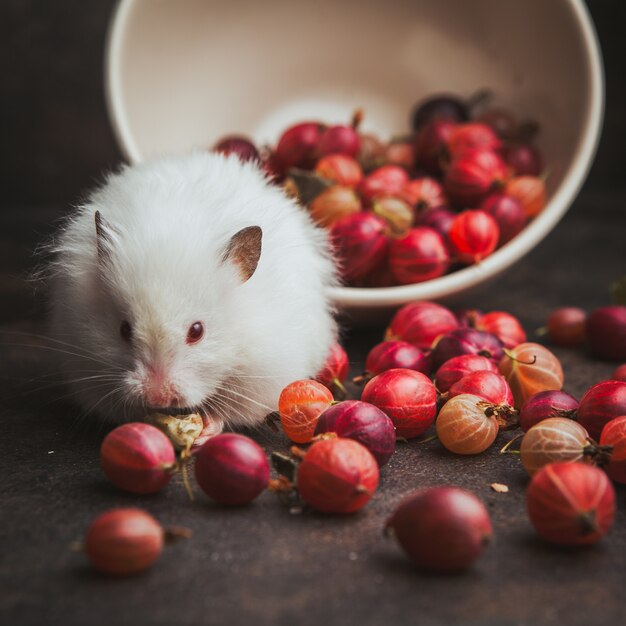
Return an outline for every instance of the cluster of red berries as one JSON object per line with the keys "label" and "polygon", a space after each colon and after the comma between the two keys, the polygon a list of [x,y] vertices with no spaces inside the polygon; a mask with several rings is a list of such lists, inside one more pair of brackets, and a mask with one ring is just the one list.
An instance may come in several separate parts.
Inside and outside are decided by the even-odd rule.
{"label": "cluster of red berries", "polygon": [[[378,487],[380,471],[394,454],[396,439],[417,439],[434,425],[437,439],[453,454],[478,455],[493,444],[500,430],[521,427],[520,461],[532,478],[527,494],[529,518],[540,535],[550,542],[567,545],[592,544],[609,531],[615,511],[614,489],[608,477],[626,485],[626,382],[618,379],[597,383],[579,401],[561,390],[564,378],[560,362],[548,348],[528,341],[519,320],[507,312],[452,311],[434,302],[418,302],[405,305],[392,317],[384,341],[373,347],[366,359],[365,372],[352,381],[363,388],[360,399],[336,401],[334,395],[345,397],[345,383],[349,368],[347,352],[338,344],[334,345],[317,380],[297,380],[285,387],[279,399],[279,415],[284,434],[297,444],[311,444],[308,449],[292,448],[292,459],[278,454],[280,479],[270,481],[270,464],[264,451],[250,438],[237,434],[216,435],[194,451],[196,480],[204,492],[219,503],[234,506],[249,503],[267,488],[295,495],[308,506],[327,513],[353,513],[366,505]],[[435,571],[456,571],[466,568],[479,556],[492,531],[488,511],[475,495],[455,487],[436,487],[409,494],[389,519],[386,526],[417,564]],[[121,489],[140,494],[159,492],[183,465],[167,435],[150,424],[136,423],[119,426],[103,440],[100,463],[107,477]],[[160,553],[166,534],[153,519],[137,509],[109,512],[95,521],[87,536],[86,550],[97,568],[110,573],[129,574],[147,567]],[[623,319],[615,330],[616,341],[624,336],[626,307],[610,307],[611,319]],[[551,336],[561,327],[553,322]],[[502,449],[508,450],[516,437]]]}
{"label": "cluster of red berries", "polygon": [[317,122],[303,122],[289,128],[283,133],[274,149],[261,154],[247,138],[227,136],[214,147],[217,151],[237,154],[244,159],[259,159],[274,179],[287,185],[307,206],[314,220],[328,229],[340,272],[347,285],[377,287],[416,283],[436,278],[457,267],[478,263],[514,237],[545,207],[546,193],[542,174],[543,158],[530,139],[531,124],[519,124],[510,113],[498,108],[485,108],[478,114],[476,105],[452,96],[437,97],[418,103],[413,116],[413,133],[384,144],[374,135],[359,132],[360,113],[355,114],[351,124],[330,126]]}

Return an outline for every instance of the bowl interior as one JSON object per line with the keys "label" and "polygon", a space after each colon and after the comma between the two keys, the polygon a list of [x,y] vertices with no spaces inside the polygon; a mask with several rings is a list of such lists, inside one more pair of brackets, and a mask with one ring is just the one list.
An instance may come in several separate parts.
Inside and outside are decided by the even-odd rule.
{"label": "bowl interior", "polygon": [[541,124],[539,143],[550,169],[548,184],[551,201],[546,210],[521,235],[481,264],[424,284],[379,290],[339,290],[333,295],[347,307],[393,306],[412,297],[446,297],[497,274],[527,251],[553,227],[572,200],[590,164],[599,131],[602,107],[602,73],[593,29],[581,2],[530,0],[524,2],[428,0],[353,0],[308,2],[239,0],[228,3],[206,0],[123,0],[118,8],[109,39],[107,81],[111,118],[121,145],[131,162],[157,155],[212,146],[221,136],[231,133],[248,134],[259,143],[274,143],[287,125],[310,118],[331,122],[347,121],[356,107],[365,108],[364,130],[378,132],[384,139],[408,131],[409,111],[417,100],[436,91],[451,91],[468,96],[484,86],[495,92],[495,102]]}

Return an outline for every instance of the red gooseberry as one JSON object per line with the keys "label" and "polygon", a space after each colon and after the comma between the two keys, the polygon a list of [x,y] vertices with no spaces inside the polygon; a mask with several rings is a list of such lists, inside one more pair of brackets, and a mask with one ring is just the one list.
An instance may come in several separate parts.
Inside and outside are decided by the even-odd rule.
{"label": "red gooseberry", "polygon": [[546,195],[545,184],[541,178],[534,176],[519,176],[507,181],[503,192],[519,201],[527,217],[533,217],[539,214],[545,206],[546,202]]}
{"label": "red gooseberry", "polygon": [[439,233],[433,229],[425,227],[411,228],[404,237],[392,240],[389,249],[389,268],[396,281],[401,284],[411,284],[433,279],[443,275],[449,267],[450,259],[447,247]]}
{"label": "red gooseberry", "polygon": [[348,374],[349,366],[348,355],[344,349],[339,343],[335,342],[331,348],[324,365],[321,371],[317,374],[316,379],[332,391],[335,387],[342,393],[347,393],[343,384]]}
{"label": "red gooseberry", "polygon": [[449,243],[449,233],[457,214],[444,207],[439,207],[425,211],[418,219],[418,225],[431,228],[438,232],[447,246]]}
{"label": "red gooseberry", "polygon": [[285,131],[280,138],[276,147],[275,157],[280,166],[284,171],[292,167],[297,167],[307,169],[312,168],[315,162],[319,142],[324,126],[317,122],[306,122],[292,126]]}
{"label": "red gooseberry", "polygon": [[211,438],[195,452],[195,476],[200,487],[209,497],[221,504],[235,506],[247,504],[256,498],[267,486],[269,479],[269,464],[264,451],[255,441],[243,435],[232,433],[224,433]]}
{"label": "red gooseberry", "polygon": [[529,143],[513,143],[505,148],[504,153],[504,158],[506,162],[512,169],[516,176],[522,176],[526,175],[538,177],[543,172],[543,159],[541,154],[538,149]]}
{"label": "red gooseberry", "polygon": [[392,421],[385,413],[375,406],[365,402],[353,400],[347,400],[330,407],[322,413],[316,427],[315,435],[319,435],[329,432],[334,432],[340,437],[353,439],[366,447],[375,458],[380,467],[386,464],[391,457],[395,449],[395,428]]}
{"label": "red gooseberry", "polygon": [[482,398],[490,403],[498,405],[502,404],[513,405],[514,401],[510,387],[502,375],[495,372],[484,370],[469,373],[453,384],[449,389],[449,398],[463,394],[471,394]]}
{"label": "red gooseberry", "polygon": [[320,159],[315,166],[315,171],[318,176],[331,181],[339,185],[349,186],[353,187],[359,184],[363,177],[363,173],[360,166],[357,161],[353,158],[344,154],[328,154]]}
{"label": "red gooseberry", "polygon": [[371,213],[359,212],[339,219],[331,225],[330,238],[336,253],[341,276],[348,282],[366,277],[370,272],[381,266],[387,254],[389,243],[387,235],[387,224],[383,219]]}
{"label": "red gooseberry", "polygon": [[364,378],[368,379],[386,370],[397,368],[401,368],[415,370],[427,374],[430,372],[430,361],[427,355],[416,346],[407,342],[399,340],[382,341],[373,347],[366,357]]}
{"label": "red gooseberry", "polygon": [[615,418],[606,423],[602,430],[599,441],[600,445],[605,446],[612,446],[612,451],[605,469],[610,478],[619,483],[626,484],[626,414]]}
{"label": "red gooseberry", "polygon": [[438,174],[442,171],[442,167],[448,156],[447,143],[456,125],[454,122],[443,119],[437,119],[429,122],[422,127],[417,133],[415,143],[416,163],[432,174]]}
{"label": "red gooseberry", "polygon": [[407,182],[403,190],[402,195],[403,199],[416,209],[419,213],[446,205],[446,199],[441,185],[436,179],[429,177],[421,177]]}
{"label": "red gooseberry", "polygon": [[242,136],[234,135],[222,138],[213,148],[214,151],[226,155],[235,154],[243,161],[260,161],[260,155],[256,147],[248,138]]}
{"label": "red gooseberry", "polygon": [[557,357],[545,347],[535,343],[526,342],[518,345],[503,356],[499,363],[499,371],[507,380],[513,392],[515,400],[515,406],[522,406],[527,399],[540,391],[555,390],[560,390],[563,385],[564,378],[561,364]]}
{"label": "red gooseberry", "polygon": [[345,125],[337,125],[326,128],[322,131],[317,148],[318,153],[322,155],[335,154],[339,154],[354,157],[359,153],[360,147],[360,140],[358,132],[353,126]]}
{"label": "red gooseberry", "polygon": [[469,264],[477,263],[487,257],[496,249],[499,239],[499,228],[494,218],[486,212],[479,210],[467,210],[460,213],[453,222],[448,236],[454,254],[461,262]]}
{"label": "red gooseberry", "polygon": [[492,535],[492,527],[488,512],[482,502],[471,493],[456,487],[441,486],[423,489],[408,495],[398,506],[386,524],[387,531],[391,531],[408,556],[419,566],[431,571],[448,573],[465,570],[479,557]]}
{"label": "red gooseberry", "polygon": [[589,315],[586,322],[586,337],[591,351],[594,355],[603,359],[620,361],[626,359],[626,306],[616,305],[598,308]]}
{"label": "red gooseberry", "polygon": [[578,401],[571,395],[562,391],[553,390],[539,392],[532,395],[524,402],[520,409],[519,422],[521,429],[526,432],[534,425],[548,418],[559,417],[575,419],[577,410],[579,405]]}
{"label": "red gooseberry", "polygon": [[368,206],[375,197],[383,195],[396,195],[401,196],[403,190],[406,184],[409,180],[409,176],[407,172],[404,168],[394,165],[384,165],[374,170],[365,177],[358,186],[358,190],[365,204]]}
{"label": "red gooseberry", "polygon": [[414,210],[410,205],[399,197],[382,195],[375,198],[372,202],[372,212],[385,220],[388,226],[390,232],[393,237],[405,237],[414,222]]}
{"label": "red gooseberry", "polygon": [[297,485],[300,495],[305,502],[319,511],[330,513],[351,513],[359,510],[371,499],[378,485],[379,475],[378,463],[365,446],[352,439],[340,438],[316,441],[306,453],[298,469],[297,476]]}
{"label": "red gooseberry", "polygon": [[449,399],[441,409],[436,420],[436,429],[438,438],[444,447],[454,453],[464,455],[478,454],[484,451],[494,442],[499,430],[499,425],[494,405],[487,402],[482,398],[471,394],[462,394]]}
{"label": "red gooseberry", "polygon": [[614,520],[615,508],[615,496],[613,487],[604,472],[593,466],[577,462],[563,462],[549,464],[540,469],[533,477],[527,491],[527,506],[530,519],[537,533],[547,541],[558,545],[573,546],[586,545],[595,543],[608,532]]}
{"label": "red gooseberry", "polygon": [[354,190],[350,187],[338,185],[334,185],[325,189],[312,200],[309,204],[309,212],[317,224],[324,227],[330,227],[337,221],[346,216],[357,213],[361,210],[361,202]]}
{"label": "red gooseberry", "polygon": [[435,375],[435,384],[439,393],[444,393],[448,391],[452,385],[470,373],[477,371],[484,371],[498,372],[497,367],[493,361],[483,356],[472,354],[459,355],[448,360],[440,366]]}
{"label": "red gooseberry", "polygon": [[321,413],[331,405],[334,399],[330,390],[324,384],[308,379],[293,381],[283,389],[279,397],[278,406],[281,424],[286,435],[293,441],[297,443],[309,443],[313,437],[316,425]]}
{"label": "red gooseberry", "polygon": [[587,315],[583,309],[575,307],[563,307],[555,310],[550,314],[547,320],[546,327],[549,338],[552,343],[559,346],[570,347],[582,345],[585,339],[585,326]]}
{"label": "red gooseberry", "polygon": [[431,354],[435,367],[439,367],[448,360],[456,356],[467,354],[474,354],[488,358],[498,364],[503,354],[503,344],[495,335],[474,329],[470,328],[457,328],[444,335],[434,344],[432,354]]}
{"label": "red gooseberry", "polygon": [[415,150],[413,144],[405,141],[395,141],[387,145],[385,156],[386,163],[388,164],[400,166],[410,171],[414,170],[415,162]]}
{"label": "red gooseberry", "polygon": [[588,463],[592,463],[599,449],[591,441],[585,428],[575,421],[571,419],[560,417],[553,417],[543,420],[529,429],[524,436],[520,448],[520,458],[525,469],[531,476],[542,467],[552,462],[569,462],[580,461]]}
{"label": "red gooseberry", "polygon": [[498,151],[502,144],[499,138],[492,128],[479,122],[468,122],[470,123],[460,124],[454,128],[448,140],[448,149],[450,154],[453,159],[466,152],[476,149],[482,149],[494,151]]}
{"label": "red gooseberry", "polygon": [[474,327],[479,330],[493,334],[500,339],[506,348],[512,348],[526,341],[526,334],[521,324],[517,318],[509,313],[502,311],[494,311],[481,315],[477,318]]}
{"label": "red gooseberry", "polygon": [[108,479],[121,489],[138,494],[149,494],[158,492],[170,482],[176,463],[176,458],[173,445],[164,433],[152,425],[143,423],[128,423],[117,427],[106,436],[100,448],[100,461],[102,469]]}
{"label": "red gooseberry", "polygon": [[518,200],[510,196],[499,192],[490,194],[479,206],[479,209],[486,212],[493,217],[497,224],[499,229],[499,235],[498,246],[501,246],[508,242],[523,230],[527,218],[522,206]]}
{"label": "red gooseberry", "polygon": [[160,524],[149,513],[137,508],[119,508],[110,510],[100,515],[92,522],[87,531],[84,542],[84,550],[91,564],[99,571],[109,575],[122,576],[134,575],[150,567],[157,559],[162,551],[164,543],[164,533]]}
{"label": "red gooseberry", "polygon": [[458,206],[470,208],[475,208],[483,201],[485,197],[497,187],[503,185],[508,175],[507,168],[501,157],[492,151],[484,150],[474,150],[469,152],[465,152],[451,162],[445,174],[444,181],[444,187],[451,201]]}
{"label": "red gooseberry", "polygon": [[581,398],[578,413],[578,419],[594,439],[598,439],[605,425],[614,418],[626,414],[626,382],[610,380],[601,382],[591,387]]}
{"label": "red gooseberry", "polygon": [[361,400],[375,405],[387,414],[392,420],[396,428],[397,435],[408,439],[416,437],[425,432],[432,424],[436,415],[437,394],[434,386],[430,379],[419,371],[397,368],[384,371],[370,380],[365,386],[362,393]]}
{"label": "red gooseberry", "polygon": [[402,307],[395,313],[385,334],[385,340],[399,339],[413,344],[423,350],[429,349],[436,338],[458,328],[458,322],[453,313],[448,309],[436,303],[424,301],[408,303]]}

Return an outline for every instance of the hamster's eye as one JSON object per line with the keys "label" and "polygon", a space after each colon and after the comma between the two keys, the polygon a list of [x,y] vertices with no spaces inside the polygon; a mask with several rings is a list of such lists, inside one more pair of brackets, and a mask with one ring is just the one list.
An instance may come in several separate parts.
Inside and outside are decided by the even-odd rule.
{"label": "hamster's eye", "polygon": [[201,321],[197,321],[190,326],[187,334],[186,343],[191,344],[197,343],[202,337],[204,333],[204,327]]}
{"label": "hamster's eye", "polygon": [[124,320],[120,326],[120,335],[126,342],[130,342],[132,337],[132,327],[128,321]]}

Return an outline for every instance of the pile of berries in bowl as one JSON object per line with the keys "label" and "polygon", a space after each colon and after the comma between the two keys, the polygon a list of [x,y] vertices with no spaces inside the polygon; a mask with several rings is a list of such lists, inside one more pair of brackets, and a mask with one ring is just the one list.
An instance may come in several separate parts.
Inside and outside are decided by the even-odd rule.
{"label": "pile of berries in bowl", "polygon": [[227,136],[217,143],[214,150],[247,160],[258,159],[275,181],[300,200],[316,223],[327,229],[345,288],[383,288],[427,282],[483,261],[518,235],[546,206],[544,159],[533,141],[539,129],[533,121],[517,119],[511,111],[489,104],[492,95],[483,90],[467,101],[453,95],[435,95],[417,103],[412,115],[412,132],[383,142],[375,135],[359,131],[364,112],[358,110],[349,124],[327,125],[318,121],[301,122],[285,130],[275,146],[258,150],[246,136]]}

